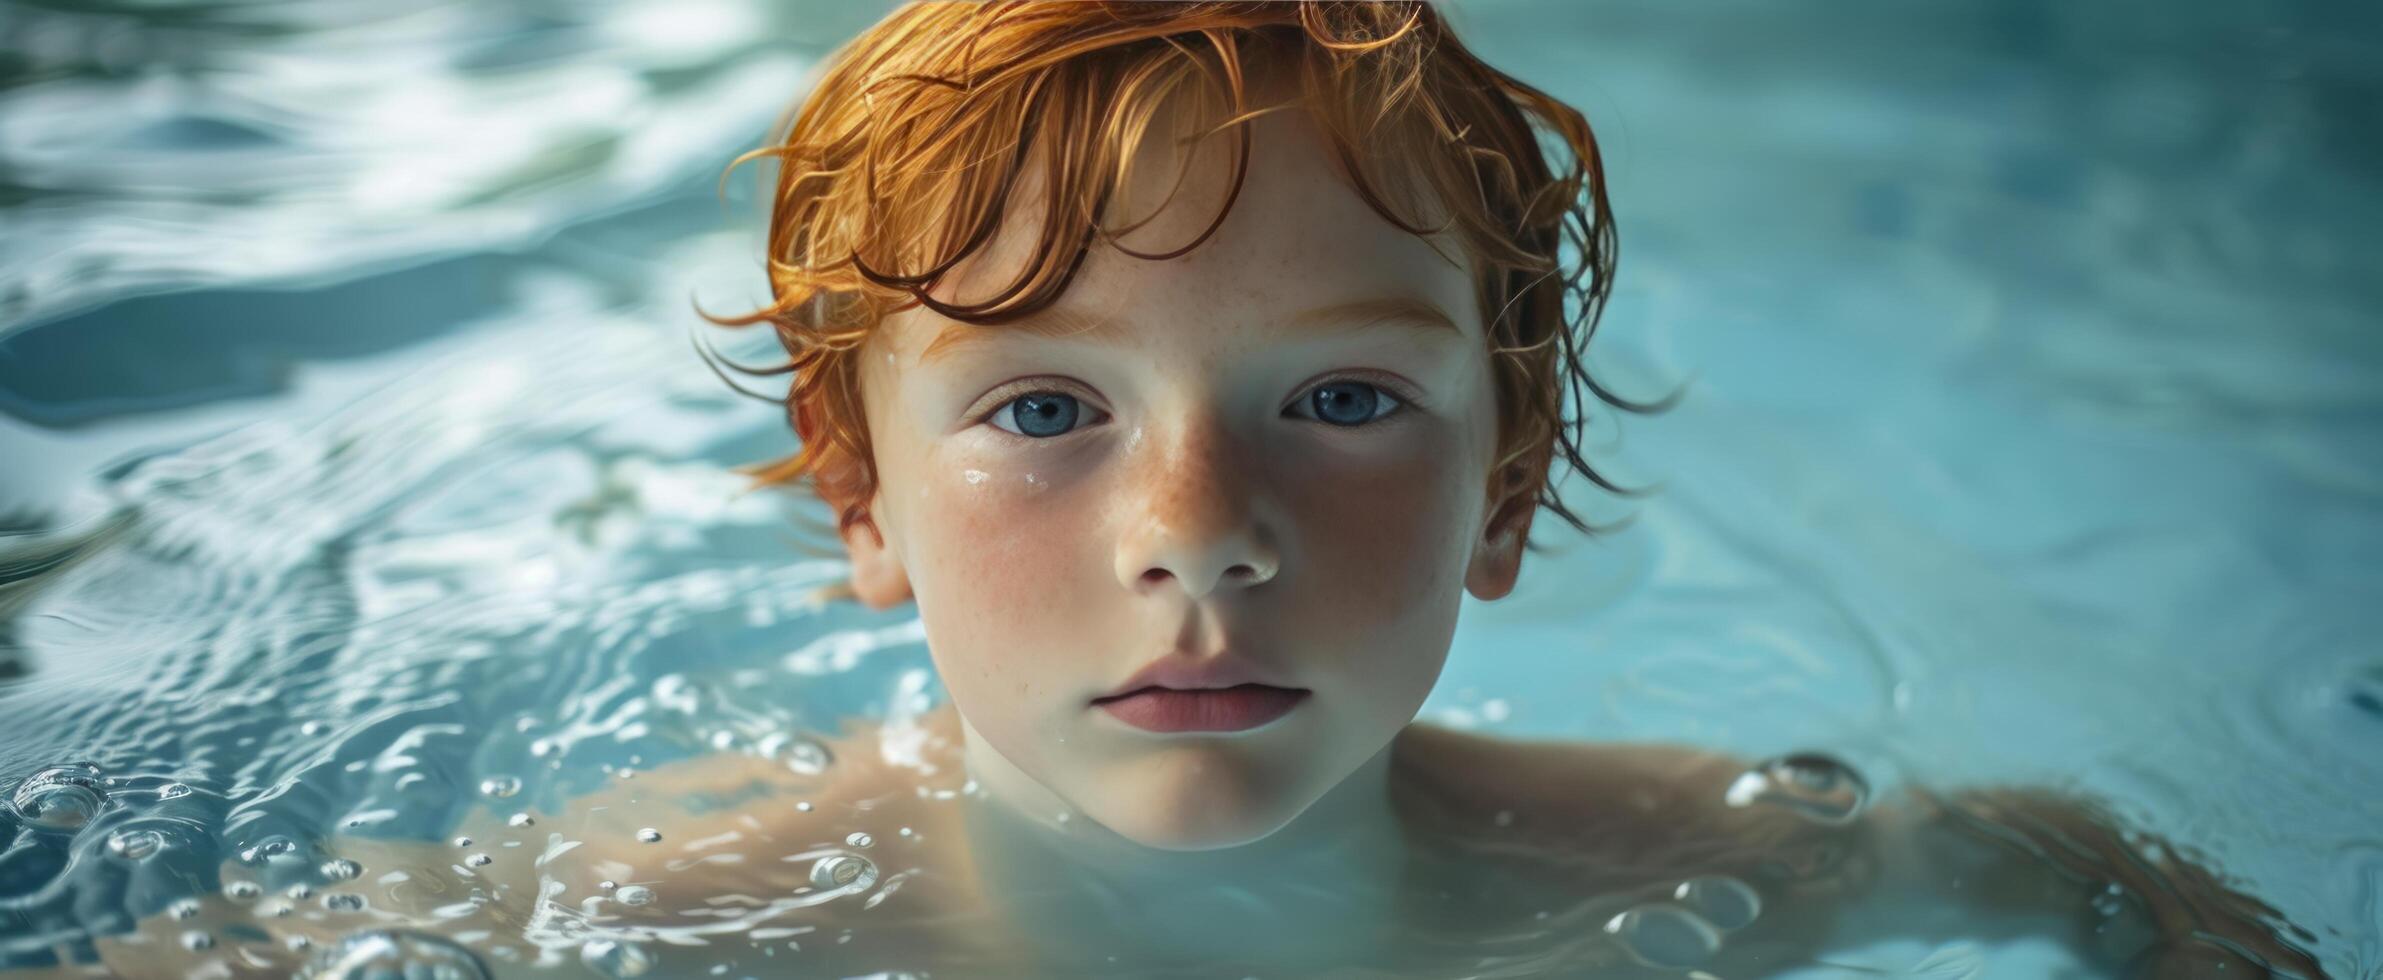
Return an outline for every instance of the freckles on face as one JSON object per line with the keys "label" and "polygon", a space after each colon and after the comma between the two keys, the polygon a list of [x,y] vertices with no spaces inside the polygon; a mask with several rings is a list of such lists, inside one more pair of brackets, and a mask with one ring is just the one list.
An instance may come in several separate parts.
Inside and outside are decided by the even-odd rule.
{"label": "freckles on face", "polygon": [[1283,570],[1277,622],[1295,633],[1306,658],[1336,667],[1358,662],[1371,669],[1399,666],[1436,670],[1454,620],[1473,523],[1481,507],[1471,500],[1470,460],[1420,452],[1398,460],[1381,462],[1341,478],[1290,479],[1282,482],[1286,514],[1296,521],[1297,561]]}
{"label": "freckles on face", "polygon": [[1033,694],[1054,678],[1068,677],[1056,661],[1070,650],[1070,641],[1099,626],[1116,588],[1088,571],[1099,567],[1089,508],[1060,473],[968,458],[963,451],[927,452],[930,461],[919,477],[937,484],[931,503],[908,516],[907,565],[946,680],[958,686],[991,685],[1014,694]]}

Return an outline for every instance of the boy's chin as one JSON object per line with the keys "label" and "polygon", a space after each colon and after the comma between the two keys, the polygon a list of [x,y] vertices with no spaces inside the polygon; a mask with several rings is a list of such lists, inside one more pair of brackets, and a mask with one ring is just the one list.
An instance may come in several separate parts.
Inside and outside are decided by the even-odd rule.
{"label": "boy's chin", "polygon": [[1149,848],[1172,851],[1205,851],[1239,847],[1268,838],[1291,822],[1321,795],[1322,787],[1311,792],[1290,774],[1251,771],[1227,760],[1160,759],[1127,766],[1132,771],[1108,773],[1096,786],[1086,788],[1072,801],[1086,815],[1126,840]]}

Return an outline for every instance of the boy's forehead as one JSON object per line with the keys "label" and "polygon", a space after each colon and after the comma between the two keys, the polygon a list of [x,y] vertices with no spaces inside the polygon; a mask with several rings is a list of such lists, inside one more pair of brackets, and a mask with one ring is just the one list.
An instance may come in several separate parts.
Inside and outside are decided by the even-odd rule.
{"label": "boy's forehead", "polygon": [[[1474,333],[1470,269],[1453,238],[1427,241],[1391,225],[1347,183],[1324,138],[1296,106],[1252,120],[1249,165],[1237,195],[1213,234],[1188,253],[1164,259],[1141,259],[1096,241],[1057,303],[1034,318],[1038,330],[1093,330],[1127,316],[1225,307],[1268,310],[1288,316],[1365,303],[1389,304],[1377,313],[1436,309],[1457,327]],[[1107,224],[1143,223],[1119,238],[1125,247],[1146,254],[1175,252],[1202,234],[1230,195],[1235,141],[1228,132],[1203,142],[1187,162],[1159,136],[1146,137]],[[955,267],[933,292],[942,302],[980,303],[1006,289],[1037,255],[1047,210],[1044,169],[1036,153],[988,246]],[[919,307],[902,315],[924,327],[927,344],[950,322]],[[1408,217],[1437,220],[1429,213]]]}

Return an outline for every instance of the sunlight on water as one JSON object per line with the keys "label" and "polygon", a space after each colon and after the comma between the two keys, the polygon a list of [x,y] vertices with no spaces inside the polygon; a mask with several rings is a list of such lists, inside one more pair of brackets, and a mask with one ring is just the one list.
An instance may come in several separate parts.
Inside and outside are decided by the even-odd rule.
{"label": "sunlight on water", "polygon": [[[848,5],[604,0],[583,4],[0,4],[0,583],[0,969],[95,961],[99,942],[138,941],[192,970],[239,958],[310,978],[560,976],[792,975],[838,963],[883,976],[962,975],[1005,936],[944,941],[924,904],[953,869],[935,857],[977,784],[934,759],[921,719],[942,702],[917,618],[828,599],[846,566],[822,545],[823,509],[735,472],[792,448],[779,412],[728,393],[690,352],[688,298],[720,311],[760,298],[750,195],[724,217],[711,181],[800,90],[816,58],[875,14]],[[2383,31],[2371,17],[2158,5],[1782,8],[1460,3],[1458,25],[1495,61],[1581,105],[1606,136],[1627,259],[1598,351],[1634,396],[1697,375],[1681,410],[1620,432],[1596,417],[1594,451],[1665,485],[1629,531],[1594,543],[1556,536],[1508,601],[1472,605],[1424,720],[1495,735],[1694,743],[1754,760],[1720,801],[1735,815],[1839,832],[1914,785],[2010,783],[2090,790],[2247,882],[2339,977],[2383,976],[2383,849],[2372,828],[2383,769],[2383,671],[2371,566],[2383,549],[2378,250],[2383,151],[2353,109],[2373,102]],[[1860,860],[1825,840],[1753,875],[1668,876],[1651,889],[1559,896],[1511,929],[1413,937],[1436,955],[1390,975],[1562,976],[1586,962],[1687,977],[1802,921],[1788,886]],[[1930,944],[1847,929],[1838,950],[1773,975],[2036,978],[2079,968],[2053,943],[2003,937]],[[2088,945],[2137,950],[2148,893],[2089,877],[2070,904]],[[1492,811],[1466,861],[1531,854],[1511,809]],[[862,806],[825,789],[862,775],[887,780]],[[691,759],[733,776],[698,786],[673,781]],[[1572,486],[1593,516],[1628,512]],[[722,338],[757,363],[767,338]]]}

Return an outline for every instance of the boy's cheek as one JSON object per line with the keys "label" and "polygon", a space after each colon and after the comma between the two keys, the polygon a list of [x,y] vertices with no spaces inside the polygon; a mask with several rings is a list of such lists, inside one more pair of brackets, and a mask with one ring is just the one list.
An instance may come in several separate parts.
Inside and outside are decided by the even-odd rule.
{"label": "boy's cheek", "polygon": [[1408,666],[1435,674],[1454,623],[1470,536],[1468,524],[1477,508],[1468,508],[1459,480],[1434,460],[1418,460],[1356,482],[1318,481],[1289,500],[1301,526],[1299,568],[1287,569],[1282,599],[1296,608],[1277,610],[1276,623],[1293,634],[1279,638],[1300,643],[1307,663],[1391,673]]}
{"label": "boy's cheek", "polygon": [[909,555],[911,580],[928,624],[949,623],[969,634],[953,640],[969,651],[1038,650],[1055,660],[1058,639],[1103,636],[1104,612],[1122,605],[1123,597],[1088,527],[1094,516],[1064,489],[1048,484],[1026,484],[1020,474],[988,475],[972,483],[964,475],[956,486],[938,486],[917,513]]}

